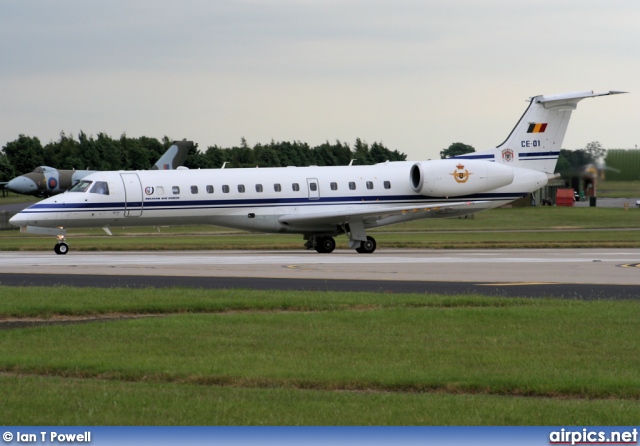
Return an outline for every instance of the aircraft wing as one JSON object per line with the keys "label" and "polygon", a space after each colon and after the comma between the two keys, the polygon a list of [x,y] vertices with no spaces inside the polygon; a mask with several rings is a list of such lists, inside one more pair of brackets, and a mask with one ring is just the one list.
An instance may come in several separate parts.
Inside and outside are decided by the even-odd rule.
{"label": "aircraft wing", "polygon": [[380,220],[389,217],[411,213],[444,213],[475,204],[488,203],[485,201],[469,201],[462,202],[427,204],[419,206],[378,207],[372,206],[368,208],[331,212],[326,212],[295,214],[283,215],[278,219],[280,223],[291,226],[300,227],[314,227],[320,225],[339,225],[361,221],[367,223]]}

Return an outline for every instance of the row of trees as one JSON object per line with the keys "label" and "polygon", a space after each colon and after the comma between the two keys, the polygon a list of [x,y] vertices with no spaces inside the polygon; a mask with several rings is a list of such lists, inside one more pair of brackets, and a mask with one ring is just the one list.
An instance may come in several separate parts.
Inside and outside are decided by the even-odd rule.
{"label": "row of trees", "polygon": [[625,181],[635,181],[640,180],[640,150],[611,149],[607,151],[605,162],[608,169],[606,173],[606,178],[610,180]]}
{"label": "row of trees", "polygon": [[[64,169],[125,170],[142,170],[150,168],[171,145],[172,140],[165,136],[160,140],[148,137],[130,138],[124,134],[117,140],[101,132],[95,138],[80,131],[77,139],[62,132],[58,141],[53,141],[43,146],[38,138],[21,135],[15,140],[7,143],[0,154],[0,181],[7,181],[17,175],[32,171],[37,166],[44,165]],[[381,143],[376,142],[371,145],[357,138],[354,146],[338,141],[313,147],[301,142],[271,142],[267,144],[256,144],[251,148],[243,137],[240,145],[228,148],[212,146],[201,152],[195,144],[184,165],[190,168],[219,168],[226,162],[231,167],[256,167],[348,165],[353,159],[356,165],[367,165],[387,161],[399,161],[407,159],[405,154],[390,150]],[[556,172],[570,175],[587,164],[602,162],[606,152],[597,140],[586,145],[585,149],[571,150],[561,150]],[[473,147],[459,141],[440,151],[441,159],[476,152]]]}
{"label": "row of trees", "polygon": [[605,155],[607,151],[603,148],[601,143],[597,141],[594,141],[587,144],[584,149],[570,150],[561,149],[555,172],[563,175],[563,177],[572,176],[581,172],[584,167],[590,164],[594,164],[598,165],[605,161]]}
{"label": "row of trees", "polygon": [[453,143],[447,148],[440,151],[440,155],[441,159],[444,159],[462,155],[475,152],[475,147],[459,142]]}
{"label": "row of trees", "polygon": [[45,165],[60,169],[127,170],[149,169],[171,145],[171,141],[166,137],[161,141],[149,137],[130,138],[123,134],[119,139],[114,139],[102,133],[98,134],[97,138],[89,137],[81,131],[77,139],[62,132],[58,141],[53,141],[43,146],[38,138],[22,135],[3,146],[3,152],[0,158],[0,171],[4,179],[32,171],[37,166]]}
{"label": "row of trees", "polygon": [[[62,132],[58,141],[53,141],[43,146],[38,138],[22,135],[3,146],[0,156],[0,181],[7,181],[17,175],[32,171],[35,167],[43,165],[64,169],[122,170],[142,170],[150,168],[171,145],[172,140],[165,136],[162,140],[146,137],[132,138],[122,135],[118,140],[100,132],[95,138],[80,132],[77,139]],[[347,165],[353,160],[356,165],[372,164],[380,162],[406,160],[405,154],[389,150],[381,143],[369,144],[357,138],[353,147],[339,141],[333,144],[327,143],[314,147],[302,142],[271,142],[265,145],[257,144],[251,148],[243,137],[240,145],[228,148],[212,146],[203,151],[199,150],[196,144],[185,161],[185,166],[191,168],[219,168],[226,162],[229,167],[264,167],[324,165]]]}
{"label": "row of trees", "polygon": [[252,147],[248,146],[246,140],[242,138],[240,147],[224,148],[217,146],[210,146],[204,151],[192,151],[187,160],[189,168],[215,168],[220,167],[226,162],[232,167],[275,167],[316,165],[321,166],[329,166],[348,165],[352,160],[355,165],[368,165],[387,161],[401,161],[406,160],[406,155],[396,150],[392,151],[388,149],[381,143],[376,142],[370,145],[358,138],[352,149],[348,144],[337,141],[332,144],[327,142],[311,148],[308,144],[297,141],[291,142],[271,142],[265,145],[259,143]]}

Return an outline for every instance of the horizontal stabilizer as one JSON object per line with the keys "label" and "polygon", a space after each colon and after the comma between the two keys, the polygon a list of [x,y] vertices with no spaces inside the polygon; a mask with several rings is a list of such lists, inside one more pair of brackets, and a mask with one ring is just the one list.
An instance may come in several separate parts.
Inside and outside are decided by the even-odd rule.
{"label": "horizontal stabilizer", "polygon": [[537,102],[544,103],[554,101],[560,101],[577,99],[581,100],[586,98],[604,96],[618,94],[624,94],[628,92],[615,90],[611,90],[606,92],[596,93],[591,90],[588,91],[576,92],[559,94],[543,96],[539,98]]}
{"label": "horizontal stabilizer", "polygon": [[538,103],[543,104],[546,109],[575,109],[578,102],[584,99],[588,98],[628,93],[623,91],[613,90],[597,93],[590,90],[588,91],[574,92],[543,96],[539,96],[533,99]]}

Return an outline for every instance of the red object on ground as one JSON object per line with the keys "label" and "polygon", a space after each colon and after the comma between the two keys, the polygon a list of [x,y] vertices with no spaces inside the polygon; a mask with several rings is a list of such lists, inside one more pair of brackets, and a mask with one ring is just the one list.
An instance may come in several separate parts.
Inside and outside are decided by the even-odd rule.
{"label": "red object on ground", "polygon": [[569,206],[569,207],[574,205],[574,189],[557,189],[556,196],[556,206]]}

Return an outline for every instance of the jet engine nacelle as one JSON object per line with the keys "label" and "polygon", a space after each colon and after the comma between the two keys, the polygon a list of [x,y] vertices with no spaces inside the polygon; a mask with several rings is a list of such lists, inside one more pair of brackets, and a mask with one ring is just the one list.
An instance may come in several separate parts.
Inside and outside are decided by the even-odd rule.
{"label": "jet engine nacelle", "polygon": [[453,197],[484,192],[512,184],[514,177],[514,172],[512,168],[500,163],[479,160],[453,159],[434,160],[415,163],[411,168],[410,175],[411,185],[414,191],[423,195],[441,197]]}

